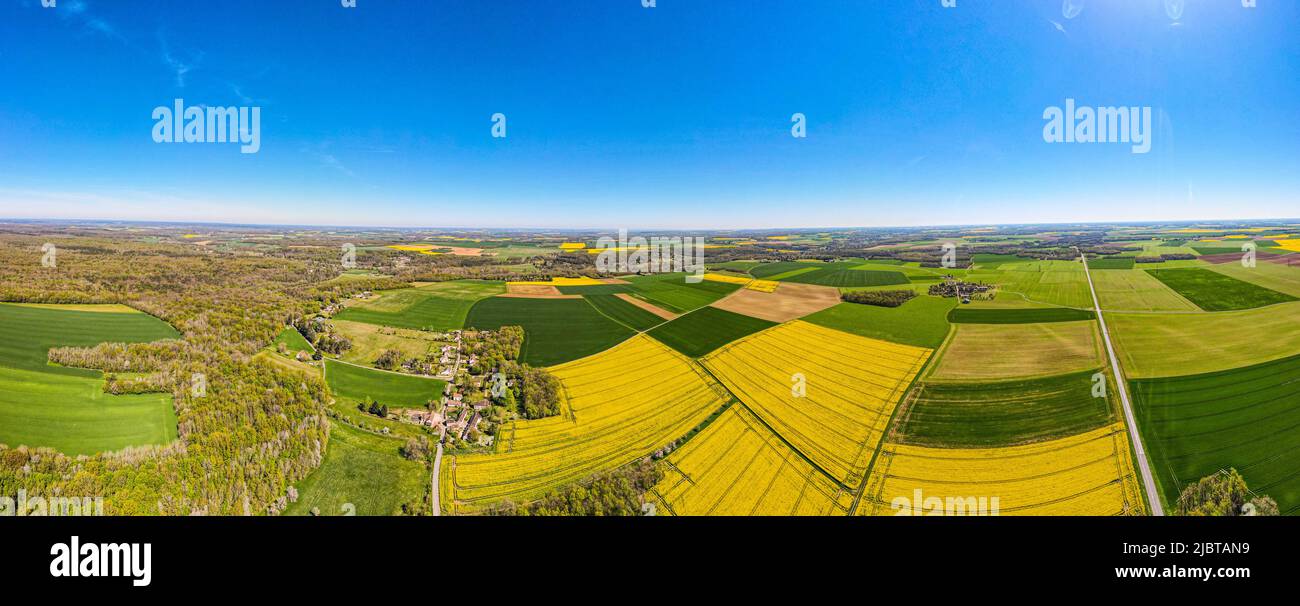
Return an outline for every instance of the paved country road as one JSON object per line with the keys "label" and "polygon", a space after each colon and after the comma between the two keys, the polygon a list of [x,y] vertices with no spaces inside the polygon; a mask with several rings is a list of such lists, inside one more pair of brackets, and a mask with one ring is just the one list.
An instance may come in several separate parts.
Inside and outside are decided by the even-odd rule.
{"label": "paved country road", "polygon": [[432,472],[431,483],[431,494],[432,516],[440,516],[440,496],[438,486],[443,450],[442,441],[438,441],[437,448]]}
{"label": "paved country road", "polygon": [[1116,356],[1093,283],[1085,255],[1075,246],[1083,264],[1094,304],[1096,314],[1121,399],[1129,435],[1131,439],[1147,496],[1151,513],[1156,516],[1164,516],[1163,507],[1149,465],[1132,408],[1123,374]]}

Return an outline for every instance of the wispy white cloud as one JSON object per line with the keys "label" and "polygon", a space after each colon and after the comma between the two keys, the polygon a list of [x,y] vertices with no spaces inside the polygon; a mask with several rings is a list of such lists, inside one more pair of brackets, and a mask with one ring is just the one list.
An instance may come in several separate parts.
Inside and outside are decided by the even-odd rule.
{"label": "wispy white cloud", "polygon": [[109,21],[91,14],[89,5],[81,0],[70,0],[58,5],[52,9],[58,11],[58,15],[65,21],[77,24],[86,31],[102,35],[125,43],[126,39]]}
{"label": "wispy white cloud", "polygon": [[202,58],[202,52],[186,58],[180,57],[172,51],[163,32],[159,31],[157,35],[161,49],[162,58],[165,64],[171,69],[175,76],[177,87],[184,88],[186,84],[186,75],[197,67]]}

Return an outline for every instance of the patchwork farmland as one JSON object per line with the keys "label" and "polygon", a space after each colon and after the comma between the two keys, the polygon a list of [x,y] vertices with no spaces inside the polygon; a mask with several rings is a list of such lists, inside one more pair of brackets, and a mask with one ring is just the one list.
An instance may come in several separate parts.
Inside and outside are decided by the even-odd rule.
{"label": "patchwork farmland", "polygon": [[[242,351],[252,372],[319,397],[322,438],[291,481],[298,499],[275,512],[296,515],[471,515],[572,510],[670,515],[857,516],[946,513],[1016,515],[1141,515],[1176,512],[1183,489],[1224,469],[1235,469],[1255,493],[1269,496],[1282,514],[1300,514],[1300,416],[1300,266],[1276,261],[1297,254],[1280,246],[1296,228],[1256,233],[1257,264],[1227,258],[1235,233],[1178,234],[1162,229],[1114,228],[1068,249],[1030,247],[1070,238],[1070,233],[962,235],[956,267],[939,264],[938,248],[948,237],[912,237],[838,255],[842,236],[729,239],[698,282],[685,273],[595,274],[576,265],[552,272],[555,263],[591,262],[574,237],[516,246],[520,250],[552,250],[544,258],[506,257],[489,264],[493,278],[467,271],[402,282],[369,268],[332,277],[301,314],[248,315],[267,324]],[[102,455],[175,445],[203,408],[173,383],[159,390],[147,355],[164,355],[207,321],[191,318],[173,327],[123,304],[0,304],[0,447],[47,447],[60,456]],[[374,246],[384,254],[447,264],[452,248],[502,249],[482,238]],[[1133,421],[1125,413],[1120,385],[1131,395]],[[485,264],[477,255],[461,255],[469,268]],[[1145,489],[1144,462],[1155,488]]]}

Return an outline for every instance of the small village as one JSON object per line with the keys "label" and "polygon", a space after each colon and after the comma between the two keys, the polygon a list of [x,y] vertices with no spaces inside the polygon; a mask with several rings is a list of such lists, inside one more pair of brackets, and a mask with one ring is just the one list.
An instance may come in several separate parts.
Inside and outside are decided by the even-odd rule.
{"label": "small village", "polygon": [[993,286],[988,284],[967,282],[958,280],[951,274],[942,276],[943,281],[928,287],[928,294],[934,296],[959,298],[962,304],[969,304],[973,300],[991,300],[993,296]]}

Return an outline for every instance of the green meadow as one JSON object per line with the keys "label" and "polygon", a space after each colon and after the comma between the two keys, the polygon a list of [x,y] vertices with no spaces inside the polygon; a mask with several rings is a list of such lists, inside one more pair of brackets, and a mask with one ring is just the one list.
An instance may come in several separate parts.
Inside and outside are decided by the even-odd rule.
{"label": "green meadow", "polygon": [[445,381],[412,375],[408,375],[355,366],[327,359],[325,363],[325,377],[330,389],[337,397],[347,399],[353,403],[368,398],[391,407],[425,407],[428,401],[442,396]]}
{"label": "green meadow", "polygon": [[505,292],[505,283],[489,281],[462,280],[436,283],[407,289],[380,292],[377,300],[356,303],[334,315],[335,319],[402,328],[444,331],[462,328],[468,312],[478,300]]}
{"label": "green meadow", "polygon": [[298,484],[299,499],[286,510],[285,515],[311,515],[313,507],[323,516],[357,515],[362,516],[385,516],[402,514],[402,505],[419,506],[430,491],[430,472],[424,463],[405,459],[398,452],[399,440],[375,435],[338,423],[332,423],[326,452],[320,466]]}
{"label": "green meadow", "polygon": [[177,438],[176,418],[171,394],[157,393],[121,395],[104,394],[101,371],[50,365],[47,361],[48,349],[61,346],[92,346],[105,342],[139,343],[180,337],[174,329],[157,318],[135,311],[87,311],[85,305],[62,310],[56,306],[29,306],[0,303],[0,443],[11,445],[46,446],[74,455],[121,449],[130,446],[167,443]]}

